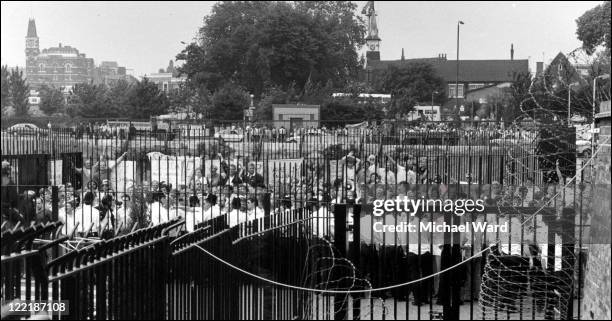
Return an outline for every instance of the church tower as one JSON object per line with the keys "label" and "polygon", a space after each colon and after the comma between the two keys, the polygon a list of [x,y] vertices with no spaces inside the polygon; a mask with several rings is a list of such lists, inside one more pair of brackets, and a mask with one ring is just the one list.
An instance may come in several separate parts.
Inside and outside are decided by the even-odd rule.
{"label": "church tower", "polygon": [[378,35],[378,29],[376,19],[376,14],[374,6],[374,1],[368,1],[368,2],[361,12],[368,17],[368,34],[365,39],[367,48],[366,55],[366,60],[369,61],[380,61],[380,44],[381,40]]}
{"label": "church tower", "polygon": [[37,35],[36,27],[34,19],[30,19],[28,23],[28,27],[27,31],[25,52],[26,56],[26,71],[29,64],[34,63],[34,59],[38,56],[40,52],[39,47],[39,39]]}

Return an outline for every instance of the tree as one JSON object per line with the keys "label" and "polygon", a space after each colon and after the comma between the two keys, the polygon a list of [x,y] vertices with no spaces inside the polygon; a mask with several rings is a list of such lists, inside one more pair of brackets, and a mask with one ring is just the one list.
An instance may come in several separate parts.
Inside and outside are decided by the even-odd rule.
{"label": "tree", "polygon": [[592,54],[598,46],[603,45],[607,50],[609,55],[611,44],[611,21],[612,17],[611,12],[611,1],[604,1],[604,3],[599,5],[596,7],[587,11],[576,20],[577,26],[577,30],[576,32],[578,39],[582,41],[583,47],[588,54]]}
{"label": "tree", "polygon": [[168,111],[169,107],[169,102],[165,94],[161,91],[159,89],[157,85],[145,78],[142,81],[138,82],[130,92],[128,103],[129,108],[126,114],[133,119],[147,119],[153,116],[162,114]]}
{"label": "tree", "polygon": [[10,103],[10,87],[9,76],[10,74],[8,70],[8,67],[9,66],[5,65],[1,67],[1,106],[3,112],[6,106],[7,107],[8,107]]}
{"label": "tree", "polygon": [[285,92],[277,86],[272,87],[267,89],[263,95],[262,98],[257,106],[254,111],[254,119],[258,121],[271,121],[273,118],[273,104],[284,104],[288,102],[288,96],[286,92]]}
{"label": "tree", "polygon": [[86,118],[100,118],[108,116],[108,112],[110,108],[110,101],[107,88],[105,85],[95,85],[91,83],[81,83],[75,85],[72,90],[72,94],[69,100],[69,105],[66,112],[70,115],[77,115]]}
{"label": "tree", "polygon": [[62,92],[58,89],[52,86],[43,85],[40,90],[40,101],[39,108],[45,115],[49,116],[57,112],[63,111],[65,102],[64,96]]}
{"label": "tree", "polygon": [[9,93],[11,102],[17,116],[27,116],[29,109],[29,103],[28,99],[29,95],[29,87],[26,82],[26,80],[23,76],[23,72],[18,68],[16,68],[11,71],[9,78]]}
{"label": "tree", "polygon": [[357,50],[364,44],[365,26],[361,18],[355,15],[356,5],[349,1],[333,2],[236,2],[228,2],[215,3],[211,15],[204,18],[204,24],[200,29],[198,42],[190,44],[177,56],[177,60],[183,60],[184,64],[179,68],[179,72],[185,74],[195,83],[204,85],[212,91],[221,88],[226,82],[231,81],[259,97],[269,86],[278,86],[286,92],[290,83],[295,82],[299,92],[309,79],[314,83],[326,83],[330,80],[337,86],[343,84],[357,74],[361,66]]}
{"label": "tree", "polygon": [[371,101],[364,104],[357,104],[354,99],[347,97],[349,98],[334,99],[322,105],[320,111],[322,124],[328,126],[336,126],[366,120],[379,120],[383,118],[382,105],[378,103]]}
{"label": "tree", "polygon": [[109,104],[108,112],[106,114],[107,117],[125,117],[125,116],[129,109],[129,99],[131,91],[133,87],[128,81],[124,80],[120,80],[113,83],[108,90]]}
{"label": "tree", "polygon": [[436,92],[441,93],[445,91],[444,80],[438,76],[431,65],[423,62],[412,62],[404,65],[400,68],[395,66],[389,66],[384,73],[382,82],[379,86],[379,90],[383,92],[390,93],[392,96],[390,108],[390,113],[403,113],[410,112],[415,105],[419,103],[425,103],[430,104],[431,98],[431,93]]}
{"label": "tree", "polygon": [[215,92],[212,97],[212,107],[209,113],[209,117],[212,119],[221,120],[242,120],[244,116],[244,109],[248,108],[250,100],[249,94],[242,88],[230,83],[228,83]]}

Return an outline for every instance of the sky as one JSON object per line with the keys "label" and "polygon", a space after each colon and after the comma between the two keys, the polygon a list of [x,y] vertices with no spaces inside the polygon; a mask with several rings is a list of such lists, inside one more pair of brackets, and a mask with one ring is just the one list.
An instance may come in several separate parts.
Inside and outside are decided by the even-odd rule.
{"label": "sky", "polygon": [[[581,43],[576,37],[576,19],[586,11],[601,3],[596,1],[543,2],[396,2],[376,1],[380,41],[381,60],[400,59],[402,47],[407,58],[437,57],[441,53],[447,54],[447,59],[456,59],[457,31],[457,21],[461,20],[465,23],[460,30],[460,59],[510,59],[510,44],[514,43],[515,59],[530,59],[530,68],[534,70],[536,61],[549,61],[559,52],[567,53],[579,47]],[[94,59],[97,65],[102,61],[116,61],[137,76],[153,73],[166,66],[187,43],[193,40],[206,15],[210,14],[214,2],[1,2],[1,65],[25,66],[25,37],[29,18],[35,18],[41,49],[56,46],[60,43],[75,47],[81,52]],[[359,14],[367,1],[357,1]]]}

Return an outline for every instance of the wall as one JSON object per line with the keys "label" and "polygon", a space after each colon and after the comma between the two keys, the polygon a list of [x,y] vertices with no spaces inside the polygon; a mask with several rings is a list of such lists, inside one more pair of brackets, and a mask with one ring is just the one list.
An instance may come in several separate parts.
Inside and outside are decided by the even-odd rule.
{"label": "wall", "polygon": [[[36,88],[43,84],[52,85],[57,87],[73,85],[79,83],[88,82],[92,79],[93,65],[94,63],[92,58],[76,57],[67,58],[54,56],[48,56],[46,57],[38,57],[27,64],[27,80],[29,84]],[[71,65],[71,72],[66,74],[65,67],[66,63]],[[44,64],[44,72],[39,72],[39,64]]]}
{"label": "wall", "polygon": [[290,118],[302,118],[303,122],[302,127],[319,127],[320,111],[320,106],[316,105],[273,105],[273,114],[274,126],[279,128],[283,125],[286,129],[290,129]]}
{"label": "wall", "polygon": [[610,101],[601,104],[601,112],[598,116],[596,126],[600,129],[598,145],[601,149],[594,161],[595,172],[594,203],[598,205],[592,207],[591,238],[588,246],[589,250],[586,267],[584,285],[584,297],[581,308],[581,319],[609,320],[611,316],[611,247],[610,243],[611,225],[611,175],[610,171],[611,159],[610,139],[611,133]]}

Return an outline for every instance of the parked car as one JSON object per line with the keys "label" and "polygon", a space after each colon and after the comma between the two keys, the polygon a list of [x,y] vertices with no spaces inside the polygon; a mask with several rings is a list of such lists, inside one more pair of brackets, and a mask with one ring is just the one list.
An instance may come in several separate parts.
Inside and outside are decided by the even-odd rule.
{"label": "parked car", "polygon": [[294,134],[286,139],[286,142],[291,143],[301,143],[299,142],[303,140],[306,142],[319,142],[323,140],[324,136],[324,134],[314,131],[310,132],[308,132],[300,134]]}
{"label": "parked car", "polygon": [[216,138],[220,138],[224,140],[226,142],[239,142],[243,141],[244,137],[244,134],[236,130],[225,130],[227,131],[223,131],[215,133],[214,136]]}
{"label": "parked car", "polygon": [[47,131],[33,124],[29,123],[22,123],[11,126],[7,130],[7,132],[15,135],[19,134],[20,135],[47,135]]}

